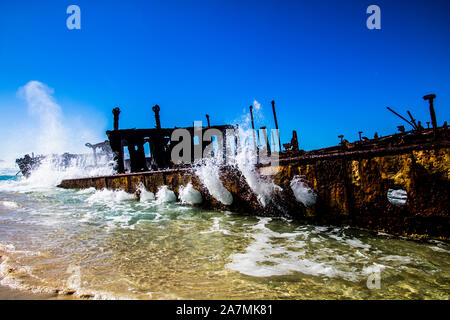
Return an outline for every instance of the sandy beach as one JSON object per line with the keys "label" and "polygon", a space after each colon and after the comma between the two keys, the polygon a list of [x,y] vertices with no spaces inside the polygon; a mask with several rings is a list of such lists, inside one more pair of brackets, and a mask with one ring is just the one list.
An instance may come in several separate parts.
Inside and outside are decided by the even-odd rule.
{"label": "sandy beach", "polygon": [[49,300],[62,299],[67,298],[65,299],[70,299],[65,296],[61,296],[56,294],[36,294],[15,289],[10,288],[5,286],[0,286],[0,300]]}

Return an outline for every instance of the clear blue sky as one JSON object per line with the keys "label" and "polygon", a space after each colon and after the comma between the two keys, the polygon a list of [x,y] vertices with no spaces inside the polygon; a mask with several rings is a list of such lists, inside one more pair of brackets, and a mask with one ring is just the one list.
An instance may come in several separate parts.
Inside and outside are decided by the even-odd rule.
{"label": "clear blue sky", "polygon": [[[54,96],[67,118],[79,116],[102,132],[113,127],[111,109],[118,106],[122,109],[120,127],[154,127],[152,105],[160,104],[163,127],[191,125],[193,120],[204,120],[204,113],[210,114],[214,125],[237,120],[255,99],[262,104],[266,122],[256,124],[273,127],[270,100],[276,100],[282,142],[289,142],[293,128],[297,130],[301,148],[308,149],[335,145],[341,132],[351,141],[357,139],[359,129],[372,138],[375,131],[383,135],[394,132],[402,122],[385,109],[388,105],[405,115],[408,109],[422,122],[429,121],[428,107],[422,96],[429,93],[437,93],[436,108],[439,125],[450,117],[450,1],[349,1],[218,1],[82,1],[18,1],[0,2],[0,134],[7,136],[3,143],[14,143],[8,139],[15,129],[26,130],[26,109],[23,101],[16,96],[17,89],[32,80],[37,80],[54,89]],[[381,9],[381,30],[367,30],[366,25],[366,7],[376,3]],[[66,9],[71,3],[81,7],[81,30],[68,30],[66,26]]]}

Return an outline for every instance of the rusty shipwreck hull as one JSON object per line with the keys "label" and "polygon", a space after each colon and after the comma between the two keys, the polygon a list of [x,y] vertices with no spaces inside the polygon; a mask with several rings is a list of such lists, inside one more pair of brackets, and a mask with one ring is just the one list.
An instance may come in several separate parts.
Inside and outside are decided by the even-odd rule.
{"label": "rusty shipwreck hull", "polygon": [[[316,224],[344,225],[412,237],[450,239],[449,223],[450,157],[450,144],[446,141],[392,148],[385,148],[357,151],[346,151],[330,154],[305,155],[281,159],[278,167],[261,167],[257,169],[262,176],[271,179],[284,190],[275,194],[271,203],[265,206],[261,206],[242,175],[236,168],[224,166],[221,170],[221,180],[224,186],[233,195],[233,204],[225,206],[212,197],[191,168],[185,168],[134,173],[97,177],[63,180],[59,187],[77,189],[93,187],[97,189],[121,189],[133,194],[142,183],[147,190],[156,193],[159,187],[165,185],[178,195],[179,187],[190,182],[203,195],[203,203],[199,206],[209,209],[227,210],[254,215],[285,217]],[[298,175],[302,176],[317,193],[318,199],[315,205],[308,208],[297,201],[289,183]],[[387,194],[389,189],[404,189],[407,194],[407,202],[401,206],[388,202]]]}

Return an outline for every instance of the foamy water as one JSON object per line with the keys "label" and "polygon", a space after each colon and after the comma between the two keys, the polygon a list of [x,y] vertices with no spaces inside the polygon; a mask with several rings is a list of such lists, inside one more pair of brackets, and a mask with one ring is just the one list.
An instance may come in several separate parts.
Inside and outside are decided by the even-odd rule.
{"label": "foamy water", "polygon": [[301,202],[304,206],[309,207],[315,204],[317,200],[317,195],[315,191],[307,185],[306,181],[301,177],[299,176],[295,176],[291,181],[290,185],[295,197],[297,201]]}
{"label": "foamy water", "polygon": [[155,200],[156,199],[155,194],[147,190],[143,184],[141,184],[138,189],[139,194],[139,198],[141,202],[150,202]]}
{"label": "foamy water", "polygon": [[156,203],[160,204],[176,202],[177,200],[177,198],[174,192],[175,191],[170,190],[167,186],[163,186],[159,188],[157,193],[156,194]]}
{"label": "foamy water", "polygon": [[272,199],[274,192],[283,190],[281,188],[268,179],[270,178],[263,179],[255,170],[255,165],[256,163],[254,151],[244,146],[239,152],[236,157],[236,161],[238,169],[240,170],[244,177],[251,190],[255,193],[259,202],[262,206],[266,206]]}
{"label": "foamy water", "polygon": [[[190,205],[200,203],[202,195],[189,184],[179,189],[179,199],[167,186],[160,188],[156,195],[141,187],[140,200],[134,195],[121,191],[87,189],[78,191],[59,189],[49,183],[41,184],[32,178],[28,180],[17,179],[11,175],[0,181],[0,284],[29,292],[72,294],[76,296],[103,299],[210,299],[336,299],[345,298],[368,299],[448,299],[450,270],[449,260],[450,250],[447,244],[439,241],[417,242],[397,238],[384,234],[371,234],[346,228],[303,225],[288,220],[247,216],[224,211],[209,211]],[[381,278],[381,289],[367,288],[367,278],[377,272]],[[293,189],[299,188],[300,200],[310,204],[308,187],[294,182]],[[211,182],[210,187],[218,198],[228,199],[225,191]],[[217,172],[203,176],[206,180],[215,181]]]}
{"label": "foamy water", "polygon": [[202,164],[197,167],[195,173],[200,179],[202,183],[213,197],[220,202],[225,205],[231,205],[233,201],[232,195],[223,185],[220,179],[219,170],[220,172],[220,167],[215,163],[214,159],[211,160],[207,159]]}
{"label": "foamy water", "polygon": [[201,193],[193,187],[192,183],[188,183],[188,185],[184,186],[180,186],[179,191],[180,196],[180,201],[183,203],[194,205],[195,204],[201,204],[203,201]]}
{"label": "foamy water", "polygon": [[[21,175],[17,175],[20,179],[15,180],[5,179],[0,185],[0,191],[9,191],[24,192],[48,190],[53,188],[59,184],[64,179],[109,175],[113,174],[113,163],[102,157],[98,157],[98,161],[95,166],[93,155],[88,155],[84,155],[77,159],[73,159],[66,164],[61,156],[54,155],[50,155],[45,158],[28,179],[24,179]],[[19,169],[3,169],[17,173]]]}

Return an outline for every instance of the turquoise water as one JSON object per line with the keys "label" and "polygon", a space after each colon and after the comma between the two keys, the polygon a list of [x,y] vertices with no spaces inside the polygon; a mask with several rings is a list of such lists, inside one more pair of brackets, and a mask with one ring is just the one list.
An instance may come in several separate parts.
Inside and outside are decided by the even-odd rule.
{"label": "turquoise water", "polygon": [[371,233],[340,227],[303,225],[292,221],[249,216],[225,211],[209,211],[178,202],[170,202],[170,197],[137,201],[133,195],[122,192],[87,190],[78,191],[58,189],[51,184],[42,183],[42,179],[30,180],[14,177],[15,171],[0,172],[0,227],[1,284],[30,292],[70,293],[78,297],[148,299],[447,299],[450,294],[450,246],[440,241],[412,241],[383,234]]}
{"label": "turquoise water", "polygon": [[0,175],[0,181],[12,180],[16,180],[19,178],[16,176],[4,175]]}

